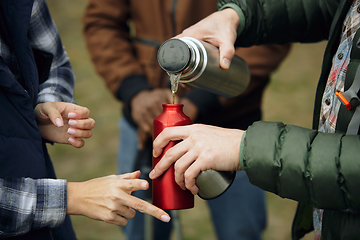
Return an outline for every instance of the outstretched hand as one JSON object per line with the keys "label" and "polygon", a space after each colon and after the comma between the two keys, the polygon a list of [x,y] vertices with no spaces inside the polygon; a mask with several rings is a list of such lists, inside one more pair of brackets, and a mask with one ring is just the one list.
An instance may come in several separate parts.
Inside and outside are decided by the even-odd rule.
{"label": "outstretched hand", "polygon": [[136,213],[134,209],[144,213],[149,214],[159,219],[164,222],[170,222],[170,217],[166,212],[143,200],[135,197],[130,194],[134,191],[141,190],[146,190],[149,188],[149,184],[146,180],[138,179],[141,174],[139,170],[134,172],[121,175],[113,175],[94,179],[84,182],[77,183],[73,182],[68,182],[68,203],[67,214],[72,215],[83,215],[96,220],[100,220],[120,226],[125,226],[127,223],[127,219],[132,219]]}
{"label": "outstretched hand", "polygon": [[209,43],[219,48],[220,54],[220,66],[224,69],[229,69],[231,61],[235,54],[234,44],[237,37],[237,31],[240,21],[236,11],[230,8],[225,9],[214,13],[203,19],[197,23],[186,29],[179,35],[175,36],[175,38],[188,37],[192,37]]}
{"label": "outstretched hand", "polygon": [[162,174],[173,164],[175,169],[175,182],[183,189],[189,189],[194,195],[198,193],[198,189],[194,181],[201,171],[210,170],[210,169],[224,171],[241,170],[239,158],[240,144],[243,134],[243,130],[232,129],[228,129],[206,125],[199,124],[187,125],[189,126],[171,127],[165,128],[156,138],[153,142],[153,156],[158,157],[162,154],[163,150],[170,141],[175,141],[182,140],[171,148],[166,151],[149,176],[152,180],[158,177]]}
{"label": "outstretched hand", "polygon": [[89,109],[75,104],[63,102],[47,102],[38,104],[35,109],[35,114],[39,129],[43,138],[49,141],[66,144],[70,144],[76,148],[80,148],[84,146],[84,139],[90,138],[92,135],[92,130],[95,126],[95,121],[91,118]]}

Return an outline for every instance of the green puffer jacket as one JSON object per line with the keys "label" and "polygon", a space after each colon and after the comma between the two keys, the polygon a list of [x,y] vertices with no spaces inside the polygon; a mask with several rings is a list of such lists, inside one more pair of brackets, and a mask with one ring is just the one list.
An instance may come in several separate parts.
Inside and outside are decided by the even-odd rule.
{"label": "green puffer jacket", "polygon": [[[335,134],[321,133],[317,131],[280,123],[258,122],[248,128],[243,142],[240,159],[242,167],[246,172],[250,180],[254,185],[283,197],[299,201],[299,205],[293,224],[292,239],[299,239],[306,233],[312,230],[312,207],[324,209],[322,232],[322,240],[337,239],[360,239],[360,140],[359,135],[344,135],[355,110],[348,110],[341,106],[338,116],[338,120]],[[317,129],[322,96],[331,67],[332,58],[337,49],[342,24],[352,2],[343,0],[261,0],[257,1],[249,0],[228,1],[220,0],[217,8],[232,7],[237,11],[240,18],[239,35],[236,44],[240,46],[249,46],[255,44],[296,42],[314,42],[327,39],[328,43],[324,56],[323,66],[317,89],[314,113],[313,129]],[[345,91],[349,88],[353,81],[360,62],[360,47],[354,43],[351,55],[351,60],[346,74]],[[360,38],[359,29],[353,41],[358,44]]]}

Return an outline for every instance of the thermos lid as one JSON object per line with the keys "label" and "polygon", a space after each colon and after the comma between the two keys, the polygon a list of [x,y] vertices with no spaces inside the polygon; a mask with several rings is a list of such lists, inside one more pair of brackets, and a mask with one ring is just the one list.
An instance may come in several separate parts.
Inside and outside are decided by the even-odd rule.
{"label": "thermos lid", "polygon": [[185,69],[190,59],[190,50],[188,46],[182,41],[178,39],[172,39],[165,41],[159,48],[157,56],[158,62],[162,69],[163,69],[167,72],[172,73],[178,73]]}

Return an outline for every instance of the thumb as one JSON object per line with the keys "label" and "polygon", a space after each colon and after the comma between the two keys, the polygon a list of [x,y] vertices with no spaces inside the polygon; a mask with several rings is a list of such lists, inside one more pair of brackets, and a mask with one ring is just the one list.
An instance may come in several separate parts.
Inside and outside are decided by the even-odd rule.
{"label": "thumb", "polygon": [[52,104],[48,104],[46,108],[45,106],[43,109],[43,113],[48,116],[50,120],[55,126],[60,127],[64,125],[63,119],[59,111],[56,107],[56,105]]}
{"label": "thumb", "polygon": [[219,46],[220,56],[220,64],[221,68],[226,69],[228,69],[230,66],[232,60],[235,54],[235,50],[234,45],[230,44],[229,44],[224,43]]}

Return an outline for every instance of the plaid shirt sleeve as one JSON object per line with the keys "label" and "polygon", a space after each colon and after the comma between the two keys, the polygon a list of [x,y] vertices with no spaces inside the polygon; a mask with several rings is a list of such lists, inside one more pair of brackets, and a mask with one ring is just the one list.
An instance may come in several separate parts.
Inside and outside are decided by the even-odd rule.
{"label": "plaid shirt sleeve", "polygon": [[64,220],[66,215],[67,201],[67,185],[66,180],[54,179],[40,179],[36,180],[28,178],[6,178],[4,179],[0,179],[0,214],[1,218],[0,225],[0,238],[14,236],[24,234],[29,231],[39,229],[44,227],[57,228]]}
{"label": "plaid shirt sleeve", "polygon": [[51,16],[45,0],[35,0],[33,6],[29,29],[29,38],[31,46],[35,49],[52,54],[53,56],[49,77],[46,81],[39,86],[38,103],[45,102],[69,102],[76,103],[73,96],[74,92],[74,74],[68,58],[63,46],[55,24]]}

